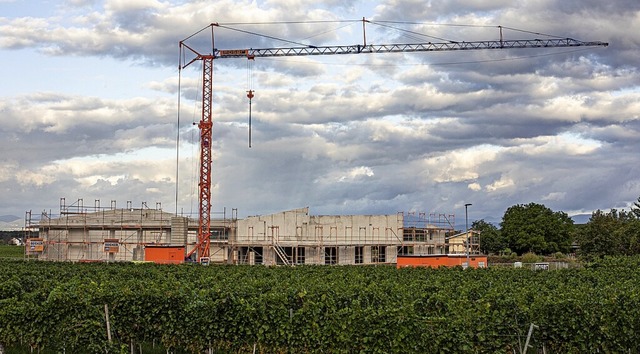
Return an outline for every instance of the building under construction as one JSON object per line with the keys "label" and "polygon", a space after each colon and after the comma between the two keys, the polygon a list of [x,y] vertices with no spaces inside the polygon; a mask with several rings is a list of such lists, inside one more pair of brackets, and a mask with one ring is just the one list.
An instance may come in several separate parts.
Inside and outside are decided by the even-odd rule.
{"label": "building under construction", "polygon": [[[397,254],[443,254],[448,252],[447,237],[454,235],[454,216],[449,214],[405,213],[386,215],[310,215],[308,207],[267,215],[255,216],[239,219],[235,209],[228,215],[224,212],[211,218],[210,263],[286,265],[299,264],[373,264],[396,263]],[[198,219],[163,212],[159,203],[151,209],[144,202],[140,208],[134,208],[129,201],[125,208],[117,208],[114,200],[108,207],[101,207],[98,199],[92,207],[86,207],[81,199],[68,206],[62,198],[60,204],[60,212],[57,216],[44,212],[38,218],[27,212],[25,221],[28,237],[26,251],[26,257],[46,260],[69,261],[158,261],[172,263],[191,261],[185,257],[197,245]]]}

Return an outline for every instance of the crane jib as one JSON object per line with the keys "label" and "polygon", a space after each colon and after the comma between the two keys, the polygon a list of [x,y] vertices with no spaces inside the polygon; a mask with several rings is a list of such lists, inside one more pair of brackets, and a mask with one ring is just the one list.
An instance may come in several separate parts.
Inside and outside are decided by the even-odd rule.
{"label": "crane jib", "polygon": [[411,52],[469,50],[494,49],[546,48],[563,47],[602,46],[608,46],[608,43],[597,41],[584,42],[568,38],[558,39],[497,40],[462,42],[456,42],[401,44],[359,45],[333,46],[314,46],[279,48],[245,49],[214,50],[214,57],[218,58],[267,57],[317,55],[348,54],[373,53],[388,53]]}

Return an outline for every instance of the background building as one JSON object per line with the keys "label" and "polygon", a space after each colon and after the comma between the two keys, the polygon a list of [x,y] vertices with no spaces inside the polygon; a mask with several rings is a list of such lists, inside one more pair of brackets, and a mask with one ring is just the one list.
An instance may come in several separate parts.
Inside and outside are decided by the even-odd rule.
{"label": "background building", "polygon": [[[475,230],[470,229],[468,232],[463,232],[452,235],[446,238],[447,243],[448,247],[447,253],[452,254],[465,254],[468,252],[471,254],[480,254],[480,232]],[[469,244],[469,248],[467,248],[467,241]]]}

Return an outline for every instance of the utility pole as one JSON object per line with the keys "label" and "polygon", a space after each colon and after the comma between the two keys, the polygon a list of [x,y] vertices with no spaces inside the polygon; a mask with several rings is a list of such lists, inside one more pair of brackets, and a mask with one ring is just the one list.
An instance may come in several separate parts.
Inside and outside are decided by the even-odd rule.
{"label": "utility pole", "polygon": [[469,246],[470,240],[469,234],[468,219],[468,207],[472,205],[471,203],[467,203],[463,206],[465,206],[465,219],[466,239],[466,245],[467,263],[467,267],[470,267],[470,244]]}

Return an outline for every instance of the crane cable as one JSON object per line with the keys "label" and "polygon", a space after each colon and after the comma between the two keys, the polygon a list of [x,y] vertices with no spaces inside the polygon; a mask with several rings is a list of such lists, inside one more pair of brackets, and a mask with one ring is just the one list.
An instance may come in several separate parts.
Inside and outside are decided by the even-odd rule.
{"label": "crane cable", "polygon": [[252,98],[254,97],[253,82],[253,70],[254,56],[249,56],[247,62],[247,97],[249,100],[248,124],[248,147],[251,148],[252,146]]}
{"label": "crane cable", "polygon": [[[201,155],[199,152],[199,145],[192,143],[191,146],[191,168],[190,199],[190,206],[189,213],[190,217],[198,217],[197,212],[193,210],[196,203],[195,197],[198,195],[199,177],[199,167],[201,163]],[[196,121],[198,115],[199,107],[198,102],[194,100],[192,113],[192,126],[197,126],[198,124]],[[201,92],[202,84],[202,76],[198,75],[196,87],[196,97],[199,97],[204,94]],[[190,129],[190,142],[196,142],[199,138],[199,134],[196,134],[199,129]],[[200,61],[200,66],[197,71],[201,73],[204,69],[204,63]]]}
{"label": "crane cable", "polygon": [[176,127],[177,125],[176,134],[176,160],[175,183],[175,215],[178,215],[179,189],[179,167],[180,145],[180,122],[181,100],[181,93],[182,68],[182,63],[183,51],[180,47],[178,75],[177,100],[177,120]]}

